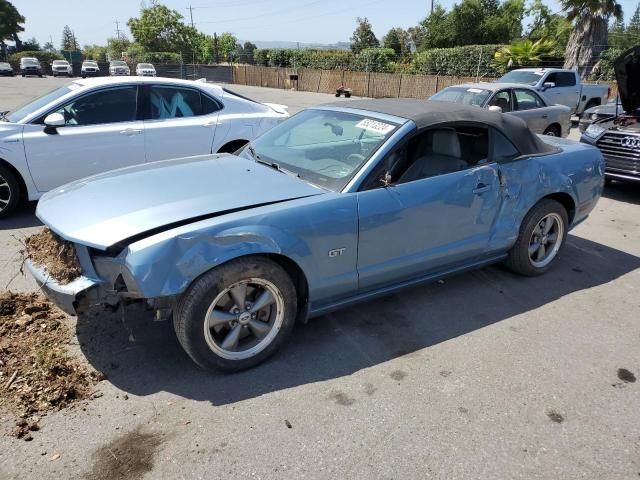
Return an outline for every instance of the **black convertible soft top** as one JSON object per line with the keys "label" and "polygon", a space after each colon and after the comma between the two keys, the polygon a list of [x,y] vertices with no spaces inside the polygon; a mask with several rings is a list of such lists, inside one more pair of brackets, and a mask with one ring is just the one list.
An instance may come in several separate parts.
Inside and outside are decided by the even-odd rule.
{"label": "black convertible soft top", "polygon": [[506,135],[523,155],[533,155],[554,152],[558,149],[545,143],[535,134],[531,132],[523,120],[512,115],[494,112],[479,107],[463,105],[451,102],[401,98],[403,99],[364,99],[330,103],[324,106],[358,109],[396,116],[413,121],[419,129],[430,127],[449,122],[472,122],[484,124],[494,127]]}

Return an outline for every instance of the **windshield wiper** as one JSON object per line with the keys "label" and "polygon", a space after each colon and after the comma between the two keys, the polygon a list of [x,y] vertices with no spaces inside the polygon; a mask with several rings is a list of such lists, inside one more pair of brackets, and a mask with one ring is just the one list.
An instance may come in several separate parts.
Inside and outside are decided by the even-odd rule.
{"label": "windshield wiper", "polygon": [[257,163],[263,164],[283,173],[294,176],[299,178],[301,176],[294,172],[289,170],[282,167],[276,162],[271,162],[261,159],[255,150],[253,146],[249,145],[248,149],[251,155]]}

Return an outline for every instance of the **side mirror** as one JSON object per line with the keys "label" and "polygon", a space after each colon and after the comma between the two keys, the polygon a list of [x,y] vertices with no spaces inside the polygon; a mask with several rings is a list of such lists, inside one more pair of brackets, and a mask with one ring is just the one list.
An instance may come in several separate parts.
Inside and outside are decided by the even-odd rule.
{"label": "side mirror", "polygon": [[49,115],[44,119],[44,124],[48,127],[56,128],[57,127],[61,127],[65,125],[65,119],[63,115],[61,114],[56,112]]}
{"label": "side mirror", "polygon": [[543,91],[550,89],[555,87],[555,83],[553,82],[544,82],[543,87]]}
{"label": "side mirror", "polygon": [[381,179],[380,177],[380,184],[385,187],[386,187],[390,186],[392,181],[392,177],[389,171],[387,171]]}
{"label": "side mirror", "polygon": [[489,111],[500,113],[504,112],[500,106],[496,106],[494,105],[489,107]]}

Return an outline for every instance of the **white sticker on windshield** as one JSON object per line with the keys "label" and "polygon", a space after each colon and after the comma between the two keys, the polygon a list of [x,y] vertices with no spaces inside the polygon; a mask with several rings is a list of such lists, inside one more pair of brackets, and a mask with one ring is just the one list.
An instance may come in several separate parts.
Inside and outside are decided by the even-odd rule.
{"label": "white sticker on windshield", "polygon": [[474,88],[470,88],[466,90],[468,91],[466,92],[473,93],[482,93],[483,90]]}
{"label": "white sticker on windshield", "polygon": [[545,74],[545,72],[543,71],[534,71],[533,73],[536,75],[541,76]]}
{"label": "white sticker on windshield", "polygon": [[358,124],[354,125],[359,128],[371,131],[385,135],[394,130],[395,126],[393,125],[371,119],[363,119]]}

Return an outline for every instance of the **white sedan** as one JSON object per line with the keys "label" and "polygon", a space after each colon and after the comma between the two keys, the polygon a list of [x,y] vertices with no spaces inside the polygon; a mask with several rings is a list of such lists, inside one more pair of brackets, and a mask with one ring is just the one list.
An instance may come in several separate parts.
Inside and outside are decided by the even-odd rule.
{"label": "white sedan", "polygon": [[[114,169],[153,161],[223,152],[232,153],[288,117],[287,106],[259,103],[218,86],[199,81],[147,78],[105,77],[73,81],[11,112],[0,112],[0,218],[9,215],[22,200],[36,200],[45,192],[74,180]],[[222,179],[212,179],[212,185]]]}

